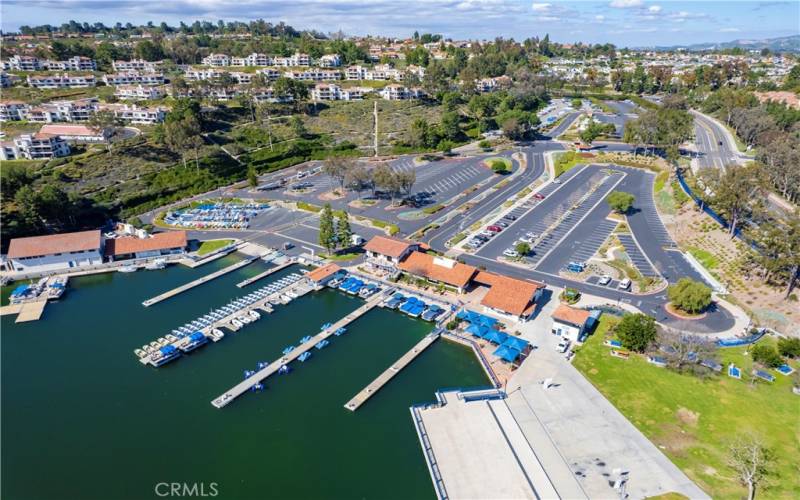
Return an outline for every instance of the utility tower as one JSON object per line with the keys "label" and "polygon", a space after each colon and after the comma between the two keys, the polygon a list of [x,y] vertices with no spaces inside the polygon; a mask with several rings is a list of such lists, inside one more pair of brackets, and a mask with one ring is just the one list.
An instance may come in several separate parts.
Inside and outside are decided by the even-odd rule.
{"label": "utility tower", "polygon": [[374,118],[374,156],[377,157],[378,155],[378,110],[377,101],[374,101],[374,112],[373,110]]}

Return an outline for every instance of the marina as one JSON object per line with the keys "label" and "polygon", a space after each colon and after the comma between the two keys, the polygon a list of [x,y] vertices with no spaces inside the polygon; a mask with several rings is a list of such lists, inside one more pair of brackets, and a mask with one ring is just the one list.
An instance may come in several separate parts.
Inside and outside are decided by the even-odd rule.
{"label": "marina", "polygon": [[365,304],[332,325],[323,325],[323,331],[299,346],[284,349],[284,356],[264,367],[213,400],[211,404],[217,408],[221,408],[227,405],[235,399],[250,390],[256,384],[260,383],[283,368],[288,366],[288,364],[323,341],[365,314],[380,303],[383,298],[383,294],[378,294],[368,300]]}
{"label": "marina", "polygon": [[236,263],[207,275],[185,284],[146,300],[141,303],[146,307],[148,307],[180,294],[195,287],[213,280],[231,272],[237,270],[250,264],[258,259],[258,257],[250,257]]}
{"label": "marina", "polygon": [[[171,288],[233,263],[238,256],[214,261],[201,270],[175,265],[157,273],[103,274],[70,279],[69,300],[51,308],[39,322],[15,324],[13,316],[3,316],[2,378],[25,381],[3,389],[3,498],[72,498],[133,500],[152,496],[153,485],[167,478],[211,478],[221,484],[220,497],[257,498],[268,490],[276,497],[333,498],[368,497],[400,473],[404,483],[380,496],[387,499],[436,498],[406,408],[413,403],[428,400],[439,387],[485,385],[481,368],[470,351],[449,342],[436,342],[402,372],[402,383],[389,384],[354,415],[341,406],[375,374],[379,373],[431,331],[431,324],[379,307],[349,325],[346,334],[332,337],[304,363],[293,363],[293,373],[219,412],[207,402],[242,378],[242,367],[253,369],[271,352],[277,358],[285,346],[296,344],[303,335],[319,333],[320,323],[343,317],[365,303],[360,298],[328,289],[309,293],[268,315],[256,307],[262,318],[234,333],[223,327],[225,337],[211,348],[209,343],[158,369],[144,370],[131,350],[214,308],[242,294],[234,284],[262,271],[261,262],[222,277],[210,287],[196,287],[155,308],[142,308],[141,303],[153,290]],[[329,449],[352,449],[331,469]],[[290,267],[263,280],[266,286],[297,270]],[[326,425],[309,427],[299,416],[310,413]],[[86,363],[65,363],[65,357],[76,359],[89,352],[99,353]],[[317,481],[303,481],[307,467],[317,471]],[[39,480],[42,467],[49,469],[52,481]],[[76,457],[74,450],[89,447],[94,451]],[[170,443],[153,454],[152,443]],[[262,449],[269,449],[257,462],[251,458]],[[137,321],[120,321],[120,317],[133,317]]]}
{"label": "marina", "polygon": [[386,370],[348,402],[344,407],[351,411],[355,411],[376,393],[396,375],[436,341],[441,335],[440,331],[437,330],[427,335],[417,344],[412,349],[407,352]]}
{"label": "marina", "polygon": [[251,278],[242,281],[236,284],[237,288],[242,288],[262,279],[267,277],[295,263],[294,259],[287,259],[286,261]]}
{"label": "marina", "polygon": [[243,297],[234,300],[227,304],[175,329],[169,334],[145,345],[134,351],[142,364],[158,367],[177,359],[182,353],[187,353],[206,343],[210,339],[216,342],[222,339],[225,335],[219,328],[224,327],[235,332],[262,317],[256,308],[268,314],[273,312],[275,304],[288,304],[292,299],[305,295],[313,289],[303,281],[303,274],[292,273]]}

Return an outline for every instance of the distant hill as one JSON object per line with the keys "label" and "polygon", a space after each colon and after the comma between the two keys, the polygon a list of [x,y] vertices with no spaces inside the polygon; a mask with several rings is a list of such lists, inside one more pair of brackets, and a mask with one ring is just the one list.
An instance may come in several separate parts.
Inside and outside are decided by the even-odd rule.
{"label": "distant hill", "polygon": [[676,45],[667,47],[666,46],[650,47],[653,49],[663,51],[671,51],[679,49],[683,49],[691,51],[700,51],[739,48],[747,50],[759,50],[767,48],[774,52],[800,52],[800,35],[792,35],[791,36],[763,39],[739,39],[727,42],[713,43],[702,43],[685,46]]}

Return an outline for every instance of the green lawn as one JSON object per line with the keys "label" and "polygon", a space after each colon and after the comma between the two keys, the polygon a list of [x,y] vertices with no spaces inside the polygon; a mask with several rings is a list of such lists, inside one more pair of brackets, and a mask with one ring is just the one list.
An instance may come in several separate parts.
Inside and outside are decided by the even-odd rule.
{"label": "green lawn", "polygon": [[[751,387],[749,378],[737,380],[722,374],[703,380],[690,375],[683,375],[649,364],[644,357],[634,356],[627,360],[612,357],[603,342],[607,329],[618,320],[604,315],[597,330],[578,351],[574,364],[616,407],[694,481],[714,498],[740,498],[746,494],[746,489],[738,484],[726,462],[727,451],[732,440],[742,433],[752,433],[762,438],[776,456],[771,487],[756,493],[765,498],[800,498],[800,483],[797,479],[800,453],[798,418],[800,414],[800,397],[791,393],[791,378],[770,370],[776,377],[775,383],[757,382]],[[731,361],[742,369],[743,375],[750,373],[752,363],[744,348],[721,349],[720,360],[725,367]],[[773,342],[767,338],[761,342]]]}
{"label": "green lawn", "polygon": [[586,163],[587,159],[580,156],[575,151],[567,151],[569,152],[559,153],[554,156],[554,162],[555,178],[556,178],[577,165],[582,163]]}
{"label": "green lawn", "polygon": [[213,240],[203,241],[197,251],[198,256],[202,256],[211,253],[235,241],[231,239],[220,239],[218,240]]}
{"label": "green lawn", "polygon": [[719,261],[717,257],[710,252],[696,247],[688,247],[687,249],[706,269],[711,270],[715,269],[719,265]]}

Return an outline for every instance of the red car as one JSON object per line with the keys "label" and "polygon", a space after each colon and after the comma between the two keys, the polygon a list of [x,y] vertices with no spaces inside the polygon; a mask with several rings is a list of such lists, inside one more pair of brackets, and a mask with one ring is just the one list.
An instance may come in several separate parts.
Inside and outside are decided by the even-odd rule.
{"label": "red car", "polygon": [[537,199],[542,200],[546,197],[540,193],[536,193],[532,196]]}
{"label": "red car", "polygon": [[502,231],[503,229],[502,227],[495,225],[491,225],[487,227],[487,230],[492,232],[494,233],[498,233]]}

